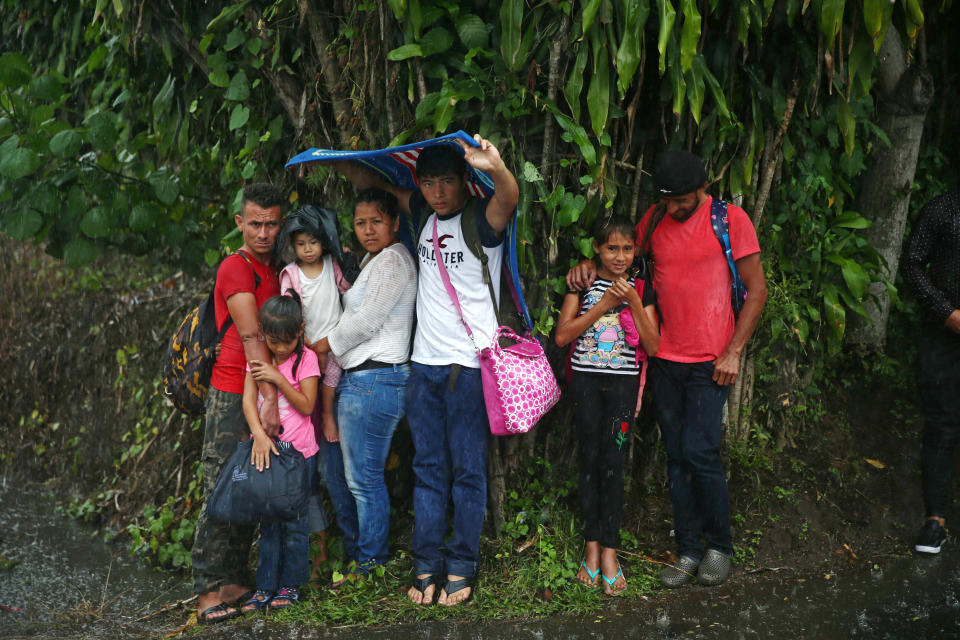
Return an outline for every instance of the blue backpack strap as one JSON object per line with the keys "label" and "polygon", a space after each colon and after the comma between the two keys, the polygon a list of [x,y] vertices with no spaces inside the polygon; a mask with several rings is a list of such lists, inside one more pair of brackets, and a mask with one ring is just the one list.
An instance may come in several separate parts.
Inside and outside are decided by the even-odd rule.
{"label": "blue backpack strap", "polygon": [[518,261],[517,240],[517,225],[518,211],[515,210],[506,230],[504,257],[504,265],[508,270],[508,284],[512,285],[512,295],[514,295],[516,305],[528,328],[532,333],[534,325],[525,300],[520,280]]}
{"label": "blue backpack strap", "polygon": [[415,218],[411,215],[399,212],[399,216],[401,220],[397,236],[413,257],[418,270],[419,268],[419,260],[417,251],[417,247],[419,240],[419,235],[422,228],[423,215],[419,218]]}
{"label": "blue backpack strap", "polygon": [[[501,270],[505,270],[502,275],[506,280],[507,286],[517,311],[528,331],[532,333],[534,326],[524,297],[519,275],[517,248],[517,222],[518,212],[516,208],[505,230],[505,236],[503,242],[503,258]],[[476,228],[476,220],[470,220],[464,228],[464,239],[471,250],[482,262],[486,271],[486,256],[483,252]],[[464,215],[480,216],[485,213],[476,207],[465,210]],[[489,272],[484,273],[484,282],[489,284]],[[494,299],[492,286],[490,287],[491,299]],[[502,322],[500,315],[498,310],[498,322]],[[501,290],[501,297],[506,293]],[[480,202],[475,199],[471,202]]]}
{"label": "blue backpack strap", "polygon": [[711,207],[711,222],[714,233],[720,243],[723,250],[732,275],[731,301],[735,317],[738,317],[747,295],[747,291],[734,261],[729,233],[729,224],[727,212],[727,205],[725,201],[714,198]]}

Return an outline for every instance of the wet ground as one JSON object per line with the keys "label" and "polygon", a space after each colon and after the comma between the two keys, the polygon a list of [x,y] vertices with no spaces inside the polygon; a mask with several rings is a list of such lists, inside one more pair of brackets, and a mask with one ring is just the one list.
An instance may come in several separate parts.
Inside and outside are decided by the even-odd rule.
{"label": "wet ground", "polygon": [[759,576],[719,589],[688,587],[642,603],[630,603],[616,611],[586,618],[558,617],[529,622],[433,623],[382,628],[305,630],[270,624],[262,621],[214,630],[208,637],[236,639],[244,638],[353,639],[432,640],[623,640],[628,638],[737,640],[748,639],[875,640],[960,639],[960,549],[954,547],[931,559],[901,558],[866,573],[805,580],[784,580],[772,575]]}
{"label": "wet ground", "polygon": [[[802,638],[825,640],[856,638],[911,640],[960,638],[960,547],[948,544],[939,556],[931,558],[888,558],[858,570],[799,578],[781,572],[737,573],[729,584],[715,589],[692,586],[643,600],[620,603],[618,607],[587,618],[559,617],[533,621],[501,621],[486,623],[429,623],[382,628],[305,628],[276,624],[260,618],[213,627],[203,635],[210,638],[306,638],[475,639],[479,640],[673,638],[731,639]],[[188,586],[181,578],[154,571],[130,559],[121,549],[113,549],[83,524],[58,513],[40,488],[22,488],[0,479],[0,627],[0,638],[124,638],[164,636],[187,618],[186,612],[155,615],[164,605],[190,596]]]}
{"label": "wet ground", "polygon": [[152,570],[130,558],[122,549],[112,549],[87,525],[55,512],[55,503],[37,486],[18,486],[0,477],[0,638],[40,637],[45,638],[122,638],[143,637],[156,633],[156,618],[138,619],[157,610],[165,603],[188,597],[191,592],[183,579]]}

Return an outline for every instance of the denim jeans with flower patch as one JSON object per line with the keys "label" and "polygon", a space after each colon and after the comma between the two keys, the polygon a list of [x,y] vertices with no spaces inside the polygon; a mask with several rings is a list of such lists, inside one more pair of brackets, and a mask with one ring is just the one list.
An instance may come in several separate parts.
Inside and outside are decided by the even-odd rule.
{"label": "denim jeans with flower patch", "polygon": [[571,374],[569,395],[572,399],[580,451],[579,462],[579,494],[585,541],[599,541],[602,547],[617,549],[620,545],[620,529],[624,492],[624,457],[629,445],[630,429],[633,424],[639,381],[637,375],[622,375],[602,373],[584,373],[575,371]]}

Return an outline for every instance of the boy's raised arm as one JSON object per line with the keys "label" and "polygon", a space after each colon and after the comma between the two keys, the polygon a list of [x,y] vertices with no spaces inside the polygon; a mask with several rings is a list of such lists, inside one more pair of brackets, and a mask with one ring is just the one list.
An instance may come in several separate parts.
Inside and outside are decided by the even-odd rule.
{"label": "boy's raised arm", "polygon": [[482,138],[479,134],[475,134],[474,139],[479,143],[480,147],[475,147],[460,140],[456,141],[463,147],[466,162],[475,169],[486,172],[493,179],[495,192],[488,205],[486,212],[487,220],[492,228],[499,233],[505,229],[511,218],[519,200],[519,188],[514,176],[507,168],[501,157],[498,149],[487,140]]}

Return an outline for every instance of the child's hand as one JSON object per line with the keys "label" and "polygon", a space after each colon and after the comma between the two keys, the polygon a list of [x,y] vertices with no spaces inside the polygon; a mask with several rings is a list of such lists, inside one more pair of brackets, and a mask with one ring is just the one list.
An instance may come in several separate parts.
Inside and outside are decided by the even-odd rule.
{"label": "child's hand", "polygon": [[596,306],[605,311],[612,309],[622,302],[622,296],[618,294],[615,288],[616,282],[606,290]]}
{"label": "child's hand", "polygon": [[628,303],[634,303],[639,301],[639,298],[636,289],[628,283],[627,279],[621,277],[614,281],[607,291],[613,291],[621,299]]}
{"label": "child's hand", "polygon": [[270,455],[271,451],[275,455],[279,455],[275,445],[271,439],[265,434],[253,434],[254,441],[251,453],[251,462],[261,473],[265,468],[269,470],[270,464]]}
{"label": "child's hand", "polygon": [[323,372],[324,368],[325,359],[322,359],[325,354],[319,350],[320,343],[319,339],[317,342],[311,342],[304,339],[304,346],[312,351],[317,355],[320,371]]}
{"label": "child's hand", "polygon": [[329,351],[324,351],[320,350],[320,341],[313,343],[306,342],[305,345],[315,353],[317,357],[320,371],[324,373],[326,364],[329,353]]}
{"label": "child's hand", "polygon": [[339,432],[333,413],[322,413],[323,429],[323,433],[324,437],[327,441],[332,443],[339,442]]}
{"label": "child's hand", "polygon": [[249,362],[252,378],[257,382],[270,382],[274,384],[279,384],[284,380],[277,368],[270,363],[258,360],[252,360]]}

